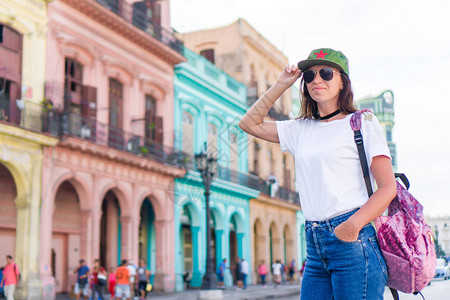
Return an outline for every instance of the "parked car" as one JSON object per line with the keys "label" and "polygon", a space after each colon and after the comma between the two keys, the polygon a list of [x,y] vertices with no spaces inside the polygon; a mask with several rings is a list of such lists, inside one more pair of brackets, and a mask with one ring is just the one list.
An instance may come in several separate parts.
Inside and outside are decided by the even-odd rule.
{"label": "parked car", "polygon": [[445,259],[439,258],[438,257],[436,267],[435,278],[444,278],[444,280],[450,279],[450,268]]}

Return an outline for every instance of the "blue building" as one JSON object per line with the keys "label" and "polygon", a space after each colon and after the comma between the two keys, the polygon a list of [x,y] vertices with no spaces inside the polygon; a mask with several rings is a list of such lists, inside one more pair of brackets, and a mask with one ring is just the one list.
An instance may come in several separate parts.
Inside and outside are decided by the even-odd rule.
{"label": "blue building", "polygon": [[[183,151],[185,164],[188,171],[186,177],[175,180],[174,197],[176,291],[184,290],[183,276],[188,270],[191,277],[191,287],[200,287],[206,267],[206,213],[203,183],[193,161],[194,154],[205,150],[217,157],[219,166],[211,186],[210,198],[213,251],[215,259],[215,271],[223,258],[227,260],[227,265],[232,267],[226,271],[225,282],[229,287],[235,279],[232,275],[234,263],[238,257],[251,261],[249,211],[249,200],[258,196],[258,177],[248,174],[247,135],[239,129],[238,122],[246,111],[246,87],[216,67],[205,58],[185,48],[184,52],[187,62],[175,66],[174,94],[175,148]],[[247,281],[252,282],[251,274]]]}

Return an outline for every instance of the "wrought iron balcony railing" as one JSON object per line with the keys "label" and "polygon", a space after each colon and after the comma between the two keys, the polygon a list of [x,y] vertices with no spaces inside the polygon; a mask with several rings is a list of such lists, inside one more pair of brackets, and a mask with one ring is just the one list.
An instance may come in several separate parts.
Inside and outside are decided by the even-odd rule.
{"label": "wrought iron balcony railing", "polygon": [[88,140],[96,144],[110,147],[119,150],[134,154],[163,163],[182,168],[186,168],[186,160],[182,153],[173,148],[141,135],[125,131],[119,128],[99,122],[97,120],[85,117],[77,113],[69,112],[56,112],[49,122],[52,125],[50,127],[58,132],[50,132],[54,135],[61,136],[76,136],[83,139]]}
{"label": "wrought iron balcony railing", "polygon": [[[292,191],[289,189],[282,187],[278,187],[277,191],[271,195],[272,187],[270,183],[256,175],[248,173],[243,173],[218,165],[218,169],[217,171],[216,178],[230,182],[248,187],[259,191],[264,194],[280,199],[289,203],[300,205],[299,197],[298,192]],[[189,170],[196,170],[195,162],[193,155],[182,152],[183,159],[186,161],[186,168]]]}
{"label": "wrought iron balcony railing", "polygon": [[[0,117],[0,123],[5,123],[12,126],[17,126],[33,132],[48,134],[58,137],[69,136],[75,136],[93,143],[109,147],[144,157],[153,160],[189,170],[196,170],[194,156],[154,141],[143,136],[128,132],[113,126],[99,122],[95,119],[84,117],[78,113],[68,112],[64,112],[29,101],[24,101],[18,108],[18,122],[10,120]],[[219,165],[216,176],[220,179],[257,190],[267,195],[271,195],[271,187],[270,183],[256,175],[246,173],[242,173]],[[279,187],[277,191],[273,196],[290,203],[299,204],[298,193],[287,189],[283,187]]]}
{"label": "wrought iron balcony railing", "polygon": [[139,1],[131,4],[123,0],[97,0],[95,1],[113,12],[138,28],[145,32],[150,36],[168,46],[180,54],[183,54],[183,43],[175,37],[173,33],[163,28],[152,20],[151,11],[148,5],[151,1]]}

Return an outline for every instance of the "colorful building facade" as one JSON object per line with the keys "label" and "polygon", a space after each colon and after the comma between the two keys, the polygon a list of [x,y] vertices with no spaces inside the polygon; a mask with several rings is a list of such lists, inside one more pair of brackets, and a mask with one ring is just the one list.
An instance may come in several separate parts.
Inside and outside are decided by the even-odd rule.
{"label": "colorful building facade", "polygon": [[184,54],[188,61],[175,67],[175,146],[184,152],[189,171],[185,177],[176,179],[175,192],[175,246],[176,258],[177,290],[184,290],[183,277],[188,271],[191,275],[191,287],[200,287],[206,268],[206,214],[203,182],[193,163],[194,154],[205,150],[218,159],[219,167],[212,183],[210,200],[212,225],[212,237],[215,271],[223,259],[227,259],[227,265],[233,267],[226,272],[225,281],[228,286],[236,280],[232,273],[234,264],[238,257],[250,261],[252,255],[250,248],[249,199],[257,197],[259,191],[251,186],[258,183],[257,178],[247,173],[247,136],[238,127],[238,122],[246,110],[246,87],[220,70],[203,57],[185,48]]}
{"label": "colorful building facade", "polygon": [[[278,259],[284,263],[289,263],[293,258],[300,262],[305,258],[300,247],[305,244],[298,241],[302,238],[299,230],[303,221],[301,210],[297,216],[300,209],[295,183],[294,161],[292,156],[288,153],[282,153],[279,145],[249,136],[248,141],[248,172],[259,177],[264,184],[259,187],[261,195],[250,200],[250,227],[252,254],[251,269],[255,283],[257,279],[256,272],[260,260],[264,260],[267,265],[271,264]],[[251,106],[276,80],[283,67],[288,63],[288,58],[244,20],[240,19],[230,25],[218,28],[197,31],[182,34],[186,46],[204,57],[231,76],[247,86],[247,105]],[[286,120],[295,115],[299,112],[292,112],[292,91],[288,91],[278,100],[270,111],[267,118],[271,120]],[[259,222],[268,216],[272,216],[276,226],[268,225],[261,226]],[[289,220],[288,225],[278,220]],[[288,237],[288,233],[293,234],[292,238]],[[271,197],[277,201],[268,201]],[[282,239],[286,235],[286,244]]]}
{"label": "colorful building facade", "polygon": [[2,209],[0,216],[0,253],[1,265],[5,265],[5,255],[12,255],[21,270],[21,282],[16,291],[16,297],[20,299],[40,299],[41,284],[39,274],[39,225],[41,220],[40,211],[43,152],[45,147],[54,146],[59,140],[48,135],[45,120],[41,118],[42,109],[39,104],[44,96],[43,90],[45,78],[46,29],[47,17],[46,1],[13,1],[5,0],[0,3],[0,194],[0,205]]}
{"label": "colorful building facade", "polygon": [[78,260],[84,258],[90,267],[97,258],[105,268],[116,267],[123,258],[136,263],[143,257],[152,273],[152,280],[155,290],[174,291],[175,273],[173,199],[174,179],[185,175],[185,170],[173,146],[174,133],[173,110],[173,66],[185,60],[182,54],[182,43],[173,36],[170,26],[168,1],[152,2],[147,1],[81,0],[61,0],[48,3],[47,63],[46,67],[45,100],[48,106],[51,132],[60,138],[58,145],[44,150],[40,239],[47,242],[40,244],[39,253],[40,271],[43,287],[43,299],[52,299],[57,292],[70,292],[75,284]]}

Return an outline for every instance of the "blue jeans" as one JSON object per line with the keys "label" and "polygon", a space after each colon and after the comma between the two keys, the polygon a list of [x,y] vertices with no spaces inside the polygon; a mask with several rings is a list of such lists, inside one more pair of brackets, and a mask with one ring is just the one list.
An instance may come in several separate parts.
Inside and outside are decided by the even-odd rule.
{"label": "blue jeans", "polygon": [[367,300],[383,299],[384,288],[387,282],[387,271],[384,259],[378,245],[375,229],[370,223],[361,229],[357,241],[347,242],[339,240],[334,233],[334,228],[354,214],[357,210],[323,221],[306,221],[307,257],[301,289],[301,300],[325,300],[329,299],[342,300],[354,299]]}
{"label": "blue jeans", "polygon": [[242,272],[243,287],[243,289],[246,289],[247,287],[246,278],[247,280],[247,274],[243,273]]}

